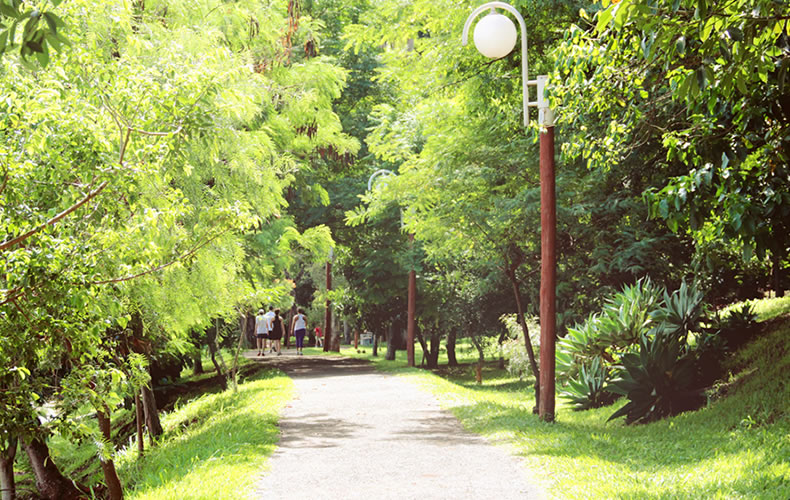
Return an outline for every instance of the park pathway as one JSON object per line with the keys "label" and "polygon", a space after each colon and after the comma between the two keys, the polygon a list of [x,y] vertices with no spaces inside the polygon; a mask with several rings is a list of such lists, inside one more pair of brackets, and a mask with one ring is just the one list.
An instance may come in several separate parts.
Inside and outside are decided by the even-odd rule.
{"label": "park pathway", "polygon": [[296,386],[296,396],[284,410],[281,420],[281,441],[270,461],[271,467],[257,483],[252,499],[343,499],[421,499],[493,499],[500,500],[544,498],[539,490],[528,482],[528,471],[501,447],[493,446],[483,438],[465,431],[454,416],[440,408],[434,397],[398,377],[377,372],[367,362],[346,358],[297,356],[285,351],[281,357],[265,357],[261,362],[274,364],[291,376]]}

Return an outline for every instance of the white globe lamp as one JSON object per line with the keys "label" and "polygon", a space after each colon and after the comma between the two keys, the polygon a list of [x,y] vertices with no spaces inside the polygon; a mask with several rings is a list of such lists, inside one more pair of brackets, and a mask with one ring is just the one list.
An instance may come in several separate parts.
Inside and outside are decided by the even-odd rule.
{"label": "white globe lamp", "polygon": [[517,38],[517,31],[515,26],[511,19],[506,16],[501,14],[492,13],[482,18],[475,27],[473,37],[474,43],[479,52],[488,58],[497,59],[501,58],[509,54],[515,46]]}

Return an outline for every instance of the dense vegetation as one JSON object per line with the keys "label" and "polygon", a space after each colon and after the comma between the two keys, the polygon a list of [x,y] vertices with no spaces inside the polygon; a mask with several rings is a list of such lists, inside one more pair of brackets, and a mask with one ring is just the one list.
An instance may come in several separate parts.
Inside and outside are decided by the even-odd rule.
{"label": "dense vegetation", "polygon": [[[477,3],[448,1],[291,0],[282,2],[45,1],[2,0],[0,4],[0,474],[4,496],[13,495],[15,463],[29,463],[41,497],[66,499],[97,486],[71,481],[48,456],[52,439],[90,444],[102,467],[102,494],[119,499],[125,486],[114,469],[119,450],[114,430],[138,420],[137,444],[144,453],[143,426],[153,441],[167,439],[156,405],[164,403],[160,384],[189,360],[198,372],[206,348],[220,383],[237,390],[238,353],[250,333],[251,315],[263,306],[307,306],[311,325],[322,323],[324,302],[330,300],[344,334],[368,329],[387,341],[390,360],[405,346],[407,275],[414,269],[418,287],[417,334],[428,366],[435,367],[442,349],[454,366],[456,340],[467,336],[481,358],[490,344],[505,346],[514,372],[537,374],[533,320],[538,312],[540,233],[537,128],[522,125],[519,51],[492,63],[459,42],[464,21]],[[784,1],[632,0],[519,2],[513,5],[526,16],[531,74],[549,74],[549,96],[558,118],[558,373],[564,394],[582,410],[610,404],[618,394],[630,400],[616,409],[591,410],[645,423],[698,406],[720,377],[754,319],[749,307],[720,311],[722,305],[770,293],[781,296],[788,285],[790,215],[790,10]],[[321,271],[333,248],[335,284],[328,292]],[[384,169],[393,175],[380,175],[368,191],[369,176]],[[231,367],[219,351],[232,347]]]}

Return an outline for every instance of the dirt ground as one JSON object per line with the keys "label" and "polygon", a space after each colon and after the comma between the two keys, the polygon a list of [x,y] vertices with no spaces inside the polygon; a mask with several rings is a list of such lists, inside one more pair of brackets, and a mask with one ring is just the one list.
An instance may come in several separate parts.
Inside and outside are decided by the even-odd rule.
{"label": "dirt ground", "polygon": [[270,462],[270,469],[263,472],[251,498],[272,499],[469,499],[489,498],[499,500],[544,498],[545,494],[530,482],[528,471],[501,447],[493,446],[483,438],[465,431],[454,416],[440,408],[434,397],[398,377],[375,371],[367,362],[356,359],[300,356],[284,350],[281,357],[267,356],[260,362],[277,366],[295,380],[296,396],[285,409],[281,421],[281,441]]}

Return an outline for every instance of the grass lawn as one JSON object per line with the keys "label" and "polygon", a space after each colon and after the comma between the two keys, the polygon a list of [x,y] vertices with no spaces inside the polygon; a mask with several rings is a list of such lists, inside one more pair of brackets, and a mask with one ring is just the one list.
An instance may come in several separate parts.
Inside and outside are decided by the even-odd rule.
{"label": "grass lawn", "polygon": [[[405,353],[399,352],[395,362],[383,361],[383,351],[375,361],[378,368],[393,371],[434,393],[459,419],[466,428],[507,446],[524,461],[550,494],[558,498],[589,498],[656,499],[660,498],[719,499],[749,498],[790,499],[790,319],[773,325],[773,330],[746,346],[730,362],[733,375],[721,388],[728,396],[712,402],[705,408],[646,425],[624,426],[622,419],[607,423],[606,419],[625,402],[620,401],[611,407],[575,413],[558,398],[557,419],[553,424],[542,423],[530,412],[535,403],[530,381],[519,381],[490,363],[485,367],[482,385],[476,385],[472,365],[435,373],[405,368]],[[761,319],[775,318],[790,309],[790,299],[774,299],[754,303]],[[366,354],[358,354],[351,349],[344,349],[343,354],[370,358],[370,348]]]}
{"label": "grass lawn", "polygon": [[277,424],[281,410],[292,397],[293,383],[279,370],[265,370],[240,383],[237,394],[230,390],[219,393],[203,395],[180,406],[162,417],[165,434],[161,442],[155,448],[147,450],[143,461],[136,460],[136,445],[132,444],[119,457],[119,471],[127,499],[236,499],[253,490],[253,483],[265,468],[267,459],[273,452],[279,437]]}

